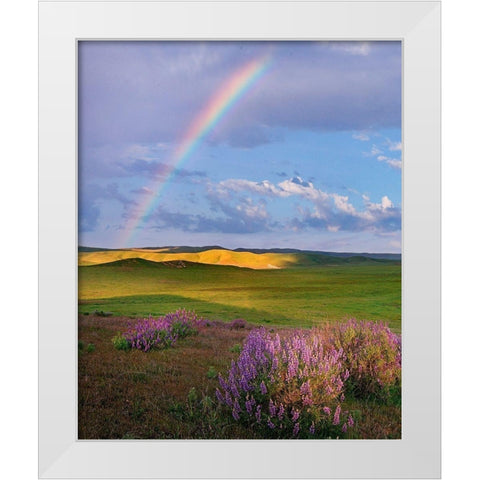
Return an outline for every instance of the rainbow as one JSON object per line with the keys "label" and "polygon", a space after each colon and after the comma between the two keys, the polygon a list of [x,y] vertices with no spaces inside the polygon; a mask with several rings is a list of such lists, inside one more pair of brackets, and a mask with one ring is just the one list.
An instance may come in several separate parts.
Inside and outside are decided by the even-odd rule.
{"label": "rainbow", "polygon": [[248,90],[267,70],[271,63],[270,54],[249,62],[235,72],[222,84],[220,88],[209,100],[190,125],[174,152],[173,157],[166,172],[164,166],[157,173],[159,180],[148,189],[145,198],[127,222],[124,231],[124,240],[121,246],[125,247],[132,243],[134,236],[142,222],[144,222],[153,211],[159,197],[167,185],[174,177],[179,168],[191,154],[204,138],[219,122],[225,115]]}

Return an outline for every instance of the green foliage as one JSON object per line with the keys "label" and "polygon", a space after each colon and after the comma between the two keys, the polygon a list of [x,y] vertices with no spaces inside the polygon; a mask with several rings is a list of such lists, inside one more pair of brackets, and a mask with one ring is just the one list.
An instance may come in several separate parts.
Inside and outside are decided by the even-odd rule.
{"label": "green foliage", "polygon": [[119,332],[118,332],[116,336],[112,339],[112,342],[114,346],[117,350],[121,350],[126,351],[130,349],[130,345],[125,337]]}
{"label": "green foliage", "polygon": [[91,343],[89,343],[86,350],[90,353],[95,351],[95,345]]}
{"label": "green foliage", "polygon": [[84,348],[84,342],[81,340],[79,340],[78,343],[78,348],[79,350],[83,350]]}
{"label": "green foliage", "polygon": [[383,401],[389,400],[400,403],[401,367],[401,337],[393,333],[385,324],[352,319],[347,322],[325,326],[321,335],[335,348],[343,351],[343,362],[349,374],[346,384],[347,391],[357,397],[368,399],[379,399]]}
{"label": "green foliage", "polygon": [[234,346],[230,348],[230,352],[238,354],[239,352],[240,354],[241,349],[241,345],[239,344],[235,344]]}
{"label": "green foliage", "polygon": [[171,335],[174,337],[180,338],[184,338],[188,336],[193,335],[197,333],[197,330],[191,325],[185,322],[174,322],[171,326]]}
{"label": "green foliage", "polygon": [[208,371],[207,372],[207,378],[212,379],[216,378],[218,374],[216,370],[213,366],[210,366]]}
{"label": "green foliage", "polygon": [[187,400],[189,403],[193,403],[197,402],[198,398],[198,396],[195,387],[192,387],[189,392],[187,396]]}

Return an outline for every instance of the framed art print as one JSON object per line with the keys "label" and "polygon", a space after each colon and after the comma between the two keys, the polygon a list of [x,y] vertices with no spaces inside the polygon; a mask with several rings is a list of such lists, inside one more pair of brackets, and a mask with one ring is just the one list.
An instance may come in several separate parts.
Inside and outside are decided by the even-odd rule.
{"label": "framed art print", "polygon": [[232,2],[228,1],[82,2],[40,2],[40,343],[40,477],[54,478],[438,478],[440,462],[440,42],[438,2]]}

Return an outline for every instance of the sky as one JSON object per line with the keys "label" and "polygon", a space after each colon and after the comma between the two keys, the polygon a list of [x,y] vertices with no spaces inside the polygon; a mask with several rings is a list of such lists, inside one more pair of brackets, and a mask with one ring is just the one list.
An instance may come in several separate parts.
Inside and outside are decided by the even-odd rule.
{"label": "sky", "polygon": [[185,245],[197,246],[218,245],[227,248],[290,248],[344,252],[401,252],[401,200],[402,158],[401,129],[401,42],[103,42],[83,41],[79,43],[78,69],[78,140],[79,198],[78,225],[79,245],[110,248]]}

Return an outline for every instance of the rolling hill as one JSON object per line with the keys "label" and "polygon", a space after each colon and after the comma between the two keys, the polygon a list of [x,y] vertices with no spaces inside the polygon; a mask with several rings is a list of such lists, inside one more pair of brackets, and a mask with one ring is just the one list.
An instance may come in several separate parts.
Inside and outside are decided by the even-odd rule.
{"label": "rolling hill", "polygon": [[398,259],[387,259],[355,254],[339,255],[328,254],[317,252],[294,250],[261,250],[249,251],[244,249],[230,250],[219,247],[173,247],[139,248],[112,250],[83,247],[79,247],[78,262],[79,266],[89,266],[110,263],[122,260],[133,259],[141,259],[153,262],[187,262],[214,265],[232,266],[253,269],[278,269],[294,267],[305,267],[335,265],[359,264],[364,265],[394,262],[398,264]]}

